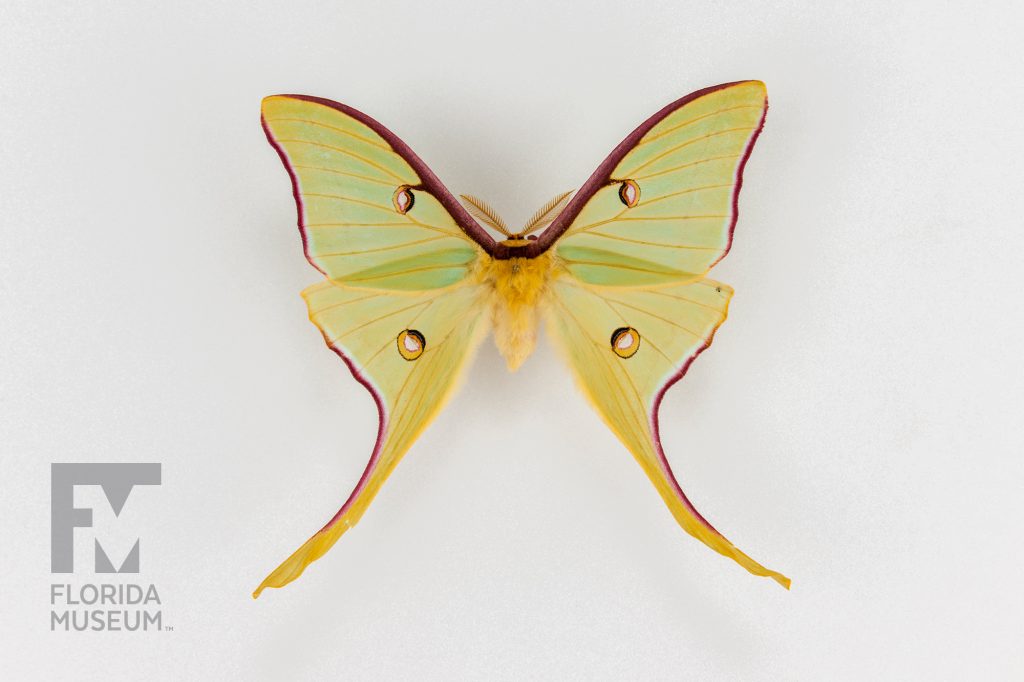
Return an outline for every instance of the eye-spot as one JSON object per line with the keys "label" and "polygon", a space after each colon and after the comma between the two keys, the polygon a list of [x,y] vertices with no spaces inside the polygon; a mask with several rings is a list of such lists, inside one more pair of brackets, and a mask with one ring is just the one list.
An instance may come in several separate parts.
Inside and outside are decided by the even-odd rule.
{"label": "eye-spot", "polygon": [[425,339],[422,333],[413,329],[406,329],[399,333],[397,340],[398,351],[403,358],[408,361],[413,361],[419,358],[423,353],[425,349]]}
{"label": "eye-spot", "polygon": [[415,202],[415,198],[411,188],[407,185],[401,185],[395,191],[392,198],[394,207],[397,212],[401,214],[406,214],[413,206]]}
{"label": "eye-spot", "polygon": [[610,341],[612,350],[620,357],[625,358],[630,358],[637,352],[640,346],[640,335],[633,327],[623,327],[617,329],[612,333]]}
{"label": "eye-spot", "polygon": [[640,190],[639,186],[635,181],[627,179],[621,182],[619,187],[618,194],[622,203],[629,208],[635,207],[638,203],[640,198]]}

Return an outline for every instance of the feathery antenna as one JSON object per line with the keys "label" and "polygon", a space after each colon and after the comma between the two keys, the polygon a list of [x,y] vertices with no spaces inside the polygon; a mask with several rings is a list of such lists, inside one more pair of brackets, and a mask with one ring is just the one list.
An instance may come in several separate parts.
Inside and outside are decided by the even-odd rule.
{"label": "feathery antenna", "polygon": [[470,214],[504,235],[512,238],[512,234],[508,229],[504,221],[493,208],[481,199],[468,195],[460,195],[462,200]]}
{"label": "feathery antenna", "polygon": [[522,234],[527,235],[546,227],[554,220],[564,207],[568,200],[575,190],[569,190],[553,198],[538,210],[525,225]]}

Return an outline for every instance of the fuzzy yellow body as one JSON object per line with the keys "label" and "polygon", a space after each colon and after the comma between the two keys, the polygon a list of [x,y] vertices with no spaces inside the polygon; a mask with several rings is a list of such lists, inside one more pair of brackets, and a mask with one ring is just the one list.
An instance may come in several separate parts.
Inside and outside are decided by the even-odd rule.
{"label": "fuzzy yellow body", "polygon": [[[547,252],[535,258],[513,258],[498,261],[484,254],[479,261],[477,275],[479,281],[490,289],[491,320],[495,343],[505,359],[509,370],[515,371],[535,349],[541,307],[555,273],[555,262],[551,254]],[[516,245],[518,241],[508,240],[505,244]]]}

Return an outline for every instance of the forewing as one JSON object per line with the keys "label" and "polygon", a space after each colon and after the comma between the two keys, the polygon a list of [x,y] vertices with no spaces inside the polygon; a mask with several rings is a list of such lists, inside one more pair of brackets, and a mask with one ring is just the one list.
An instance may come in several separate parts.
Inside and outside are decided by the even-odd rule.
{"label": "forewing", "polygon": [[[788,588],[790,579],[759,564],[735,547],[698,512],[684,494],[661,448],[657,414],[664,392],[684,375],[693,359],[710,345],[715,332],[725,319],[732,291],[728,286],[706,278],[687,284],[644,289],[595,288],[564,276],[554,282],[547,312],[549,331],[569,363],[580,386],[598,413],[634,456],[684,530],[718,552],[731,558],[753,574],[770,577]],[[616,353],[616,335],[635,332],[637,347],[630,346],[631,337],[622,337]]]}
{"label": "forewing", "polygon": [[324,283],[310,287],[303,292],[312,321],[320,328],[328,345],[343,359],[355,377],[369,390],[376,402],[380,417],[377,441],[364,474],[338,513],[262,582],[253,595],[257,596],[266,587],[280,587],[297,578],[308,565],[324,554],[348,528],[355,525],[401,457],[447,401],[487,328],[485,321],[485,288],[470,283],[445,290],[415,294],[381,293]]}
{"label": "forewing", "polygon": [[422,291],[450,286],[466,277],[481,251],[493,248],[493,241],[412,151],[392,133],[371,118],[339,103],[303,96],[281,95],[264,98],[261,117],[269,141],[278,151],[291,177],[306,256],[329,280],[352,287],[386,290]]}
{"label": "forewing", "polygon": [[767,107],[766,89],[760,81],[745,81],[706,89],[669,105],[628,136],[604,162],[540,240],[545,243],[557,239],[555,250],[569,271],[582,282],[606,286],[655,286],[686,283],[700,278],[728,252],[738,214],[737,203],[743,168],[762,126]]}

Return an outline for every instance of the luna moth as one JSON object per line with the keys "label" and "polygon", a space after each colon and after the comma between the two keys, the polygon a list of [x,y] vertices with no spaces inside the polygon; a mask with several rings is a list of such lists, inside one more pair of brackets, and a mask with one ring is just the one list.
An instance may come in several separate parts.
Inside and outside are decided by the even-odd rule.
{"label": "luna moth", "polygon": [[[338,512],[261,583],[253,594],[294,581],[359,520],[401,458],[450,397],[471,356],[490,330],[511,371],[517,369],[533,350],[541,319],[590,403],[640,465],[681,527],[688,533],[756,575],[770,577],[788,589],[791,580],[751,559],[722,535],[696,510],[683,492],[661,447],[658,413],[663,396],[707,347],[726,316],[732,288],[705,276],[730,250],[744,166],[763,125],[767,108],[766,88],[760,81],[741,81],[704,88],[670,103],[641,124],[615,148],[575,193],[562,193],[540,209],[523,228],[514,232],[484,201],[465,195],[461,204],[410,147],[380,123],[349,106],[317,97],[278,94],[262,100],[262,126],[290,176],[306,258],[325,278],[302,292],[310,317],[330,347],[374,398],[379,412],[377,439],[364,473]],[[485,225],[503,238],[492,238]]]}

